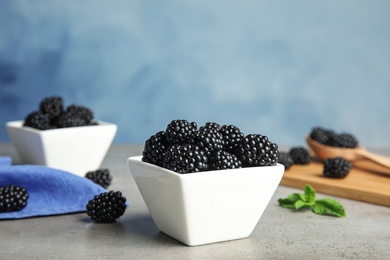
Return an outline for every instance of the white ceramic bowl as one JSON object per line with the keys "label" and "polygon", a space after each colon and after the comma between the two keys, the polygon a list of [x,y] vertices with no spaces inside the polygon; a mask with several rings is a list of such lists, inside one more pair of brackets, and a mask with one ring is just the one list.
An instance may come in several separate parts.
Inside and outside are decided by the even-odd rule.
{"label": "white ceramic bowl", "polygon": [[64,128],[47,130],[40,130],[29,127],[23,127],[23,121],[13,121],[6,124],[8,134],[16,150],[24,164],[31,164],[42,165],[67,171],[80,176],[84,177],[87,172],[97,170],[100,166],[115,136],[117,130],[117,126],[111,123],[99,121],[97,125],[89,126]]}
{"label": "white ceramic bowl", "polygon": [[251,234],[279,184],[284,172],[284,166],[280,164],[273,166],[244,168],[228,170],[210,171],[186,174],[180,174],[142,161],[142,156],[128,158],[128,165],[154,222],[159,230],[189,246],[193,246],[243,238],[247,237]]}

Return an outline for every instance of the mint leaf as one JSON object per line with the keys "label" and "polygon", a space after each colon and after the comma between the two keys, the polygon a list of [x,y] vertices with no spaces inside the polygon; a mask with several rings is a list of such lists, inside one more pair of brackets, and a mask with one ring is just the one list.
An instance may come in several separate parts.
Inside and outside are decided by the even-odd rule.
{"label": "mint leaf", "polygon": [[317,214],[324,215],[328,214],[329,215],[333,215],[339,217],[345,217],[346,215],[345,211],[342,205],[338,202],[334,200],[329,198],[324,198],[326,199],[317,200],[312,210],[313,212]]}
{"label": "mint leaf", "polygon": [[339,217],[345,217],[346,215],[345,211],[343,207],[340,203],[335,200],[328,198],[316,200],[316,192],[311,186],[307,184],[304,189],[304,194],[294,193],[284,199],[280,198],[278,201],[280,206],[286,208],[298,210],[307,208],[311,208],[314,213],[322,215],[331,215]]}
{"label": "mint leaf", "polygon": [[295,207],[295,203],[300,200],[301,200],[300,195],[301,194],[295,193],[291,194],[291,195],[284,199],[280,198],[278,201],[280,206],[286,208],[292,209],[296,209]]}
{"label": "mint leaf", "polygon": [[[297,204],[296,205],[296,209],[298,209],[304,206],[313,206],[315,203],[315,196],[316,192],[315,191],[311,186],[307,184],[304,189],[305,194],[299,194],[300,200],[303,201]],[[302,203],[303,202],[305,203]]]}
{"label": "mint leaf", "polygon": [[307,202],[307,199],[305,194],[299,194],[300,199],[305,202]]}
{"label": "mint leaf", "polygon": [[310,203],[300,200],[298,200],[294,205],[296,210],[303,208],[310,208],[312,205]]}
{"label": "mint leaf", "polygon": [[313,206],[316,200],[316,193],[315,191],[311,186],[307,184],[304,189],[306,199],[307,202],[312,204]]}

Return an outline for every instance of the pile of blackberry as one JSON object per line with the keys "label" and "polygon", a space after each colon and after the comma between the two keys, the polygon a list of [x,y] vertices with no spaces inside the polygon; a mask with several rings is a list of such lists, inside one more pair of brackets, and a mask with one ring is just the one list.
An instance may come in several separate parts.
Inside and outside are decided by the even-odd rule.
{"label": "pile of blackberry", "polygon": [[108,191],[110,192],[105,192],[95,196],[92,200],[90,200],[86,206],[87,214],[94,222],[101,223],[109,223],[113,222],[117,219],[123,215],[126,209],[126,198],[121,195],[123,194],[119,191]]}
{"label": "pile of blackberry", "polygon": [[84,106],[76,105],[69,105],[65,110],[62,97],[58,96],[50,96],[52,97],[47,97],[41,100],[38,110],[32,112],[27,115],[24,119],[23,125],[26,126],[41,130],[45,130],[58,128],[62,128],[83,126],[96,125],[96,122],[94,122],[94,116],[92,110]]}
{"label": "pile of blackberry", "polygon": [[6,186],[0,187],[0,212],[7,212],[18,211],[26,207],[29,195],[26,189],[22,187],[13,185],[10,185]]}
{"label": "pile of blackberry", "polygon": [[353,148],[357,147],[359,143],[358,142],[357,138],[353,135],[349,133],[337,133],[332,130],[323,128],[321,127],[314,127],[310,133],[310,137],[314,140],[322,144],[331,146],[335,147],[346,148]]}
{"label": "pile of blackberry", "polygon": [[237,126],[233,125],[221,125],[215,122],[208,122],[198,128],[197,123],[180,119],[171,121],[167,126],[165,131],[160,131],[150,137],[145,142],[143,153],[142,161],[166,168],[179,173],[190,173],[214,170],[232,169],[244,167],[265,166],[272,166],[277,164],[279,155],[278,145],[268,140],[268,137],[258,134],[250,134],[245,136]]}

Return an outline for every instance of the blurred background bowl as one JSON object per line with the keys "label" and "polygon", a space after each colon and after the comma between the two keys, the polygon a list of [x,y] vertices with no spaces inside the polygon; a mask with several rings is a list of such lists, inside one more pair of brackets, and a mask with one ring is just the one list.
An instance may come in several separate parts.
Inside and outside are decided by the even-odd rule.
{"label": "blurred background bowl", "polygon": [[84,177],[87,172],[97,170],[100,166],[108,151],[117,132],[117,125],[110,123],[101,121],[97,121],[97,125],[44,130],[40,130],[23,126],[23,121],[11,121],[6,124],[8,134],[23,164],[36,164],[68,171],[74,174]]}

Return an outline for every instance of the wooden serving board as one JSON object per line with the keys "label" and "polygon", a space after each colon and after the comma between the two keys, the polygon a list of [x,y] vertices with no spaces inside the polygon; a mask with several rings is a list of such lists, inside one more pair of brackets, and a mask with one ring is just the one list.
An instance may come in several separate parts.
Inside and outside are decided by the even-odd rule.
{"label": "wooden serving board", "polygon": [[285,171],[284,175],[281,182],[281,185],[303,189],[306,184],[310,184],[317,192],[340,197],[361,201],[386,206],[390,206],[390,174],[371,171],[362,168],[367,168],[369,167],[358,168],[354,166],[348,175],[342,179],[336,179],[328,178],[323,175],[323,163],[314,161],[307,165],[294,165]]}

